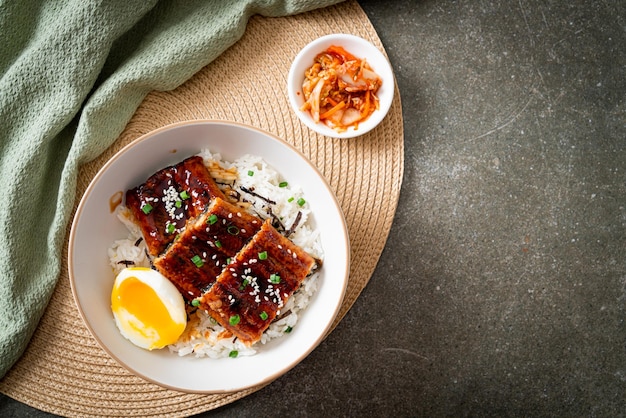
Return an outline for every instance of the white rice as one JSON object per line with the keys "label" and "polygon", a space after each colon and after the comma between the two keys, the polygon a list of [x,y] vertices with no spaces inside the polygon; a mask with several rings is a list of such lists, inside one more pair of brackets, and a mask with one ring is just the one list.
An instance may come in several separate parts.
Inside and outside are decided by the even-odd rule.
{"label": "white rice", "polygon": [[[289,237],[293,242],[315,258],[324,259],[318,231],[311,227],[310,211],[306,202],[302,205],[298,204],[298,199],[306,199],[300,187],[290,184],[280,186],[285,180],[259,156],[245,155],[232,162],[223,161],[220,154],[213,154],[206,148],[199,153],[210,170],[217,162],[225,171],[236,170],[237,176],[233,188],[241,193],[245,200],[251,203],[250,211],[264,219],[271,216],[269,210],[276,216],[288,230],[295,221],[300,211],[301,217],[294,231]],[[219,358],[231,356],[254,355],[260,346],[289,332],[296,326],[300,313],[305,309],[318,286],[318,273],[313,273],[289,299],[276,318],[263,335],[260,341],[250,348],[234,337],[223,338],[226,330],[201,309],[188,308],[188,322],[186,330],[176,343],[169,346],[169,350],[181,356],[192,355],[199,357]],[[121,204],[117,210],[117,216],[129,231],[128,237],[114,242],[107,252],[115,275],[126,266],[125,262],[132,261],[134,266],[150,267],[150,260],[139,228],[132,222],[129,210]],[[270,205],[265,201],[242,191],[241,187],[248,189],[254,189],[254,193],[270,199],[276,203]],[[225,182],[232,184],[232,180],[220,179],[220,169],[211,173],[218,183]]]}

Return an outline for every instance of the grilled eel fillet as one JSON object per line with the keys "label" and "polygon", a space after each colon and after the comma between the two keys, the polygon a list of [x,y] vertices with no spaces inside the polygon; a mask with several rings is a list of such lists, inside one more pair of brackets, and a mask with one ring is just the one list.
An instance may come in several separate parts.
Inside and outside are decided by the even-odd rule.
{"label": "grilled eel fillet", "polygon": [[219,197],[215,197],[208,207],[206,212],[193,220],[189,221],[186,228],[161,256],[157,257],[152,264],[177,287],[186,300],[193,300],[210,288],[231,259],[236,255],[250,238],[260,229],[263,222],[261,219],[242,210],[236,206],[227,202]]}
{"label": "grilled eel fillet", "polygon": [[248,345],[258,341],[290,297],[296,291],[315,265],[314,259],[273,227],[270,221],[266,220],[259,231],[237,254],[234,259],[220,274],[213,285],[200,299],[200,308],[205,310],[217,321],[234,335]]}
{"label": "grilled eel fillet", "polygon": [[188,220],[199,216],[215,197],[225,198],[223,193],[209,173],[200,156],[192,156],[177,164],[160,170],[148,178],[146,182],[126,192],[126,205],[130,210],[136,223],[140,228],[150,254],[155,257],[161,254],[167,247],[184,228]]}

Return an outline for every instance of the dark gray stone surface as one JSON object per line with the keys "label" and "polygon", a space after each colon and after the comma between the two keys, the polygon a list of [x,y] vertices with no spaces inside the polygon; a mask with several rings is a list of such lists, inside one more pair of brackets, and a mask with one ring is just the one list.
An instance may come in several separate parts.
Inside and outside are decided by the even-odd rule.
{"label": "dark gray stone surface", "polygon": [[[335,331],[301,364],[269,386],[245,398],[201,416],[212,417],[327,416],[518,416],[609,417],[626,415],[626,27],[626,3],[621,0],[589,1],[585,0],[375,1],[360,1],[383,41],[395,71],[402,99],[405,128],[405,175],[397,213],[386,248],[369,284]],[[2,396],[0,400],[0,415],[34,417],[50,416]]]}

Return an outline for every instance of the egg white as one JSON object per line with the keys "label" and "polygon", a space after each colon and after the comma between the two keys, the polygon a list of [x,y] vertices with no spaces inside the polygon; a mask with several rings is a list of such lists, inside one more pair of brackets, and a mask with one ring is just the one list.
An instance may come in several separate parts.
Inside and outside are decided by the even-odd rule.
{"label": "egg white", "polygon": [[[183,330],[187,320],[187,318],[184,299],[178,290],[167,278],[157,271],[147,268],[132,267],[123,269],[116,277],[113,288],[113,292],[127,279],[134,277],[148,286],[153,289],[166,308],[173,322],[177,324],[183,324]],[[115,322],[120,332],[123,336],[134,344],[142,348],[150,350],[163,347],[156,346],[160,339],[159,330],[153,329],[147,329],[139,319],[122,306],[117,309],[112,308]],[[137,328],[141,329],[141,333],[137,331]]]}

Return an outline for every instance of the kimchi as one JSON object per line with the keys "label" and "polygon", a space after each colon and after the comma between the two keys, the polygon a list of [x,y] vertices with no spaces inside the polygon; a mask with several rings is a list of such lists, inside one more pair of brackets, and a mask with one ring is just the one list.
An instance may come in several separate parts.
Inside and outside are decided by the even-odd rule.
{"label": "kimchi", "polygon": [[365,59],[357,58],[342,47],[333,45],[315,57],[313,65],[305,71],[305,79],[302,86],[305,102],[301,108],[302,111],[308,111],[316,123],[322,122],[331,128],[341,133],[351,127],[358,129],[358,124],[369,118],[373,112],[380,108],[377,93],[382,84],[382,80],[379,75],[374,72]]}

